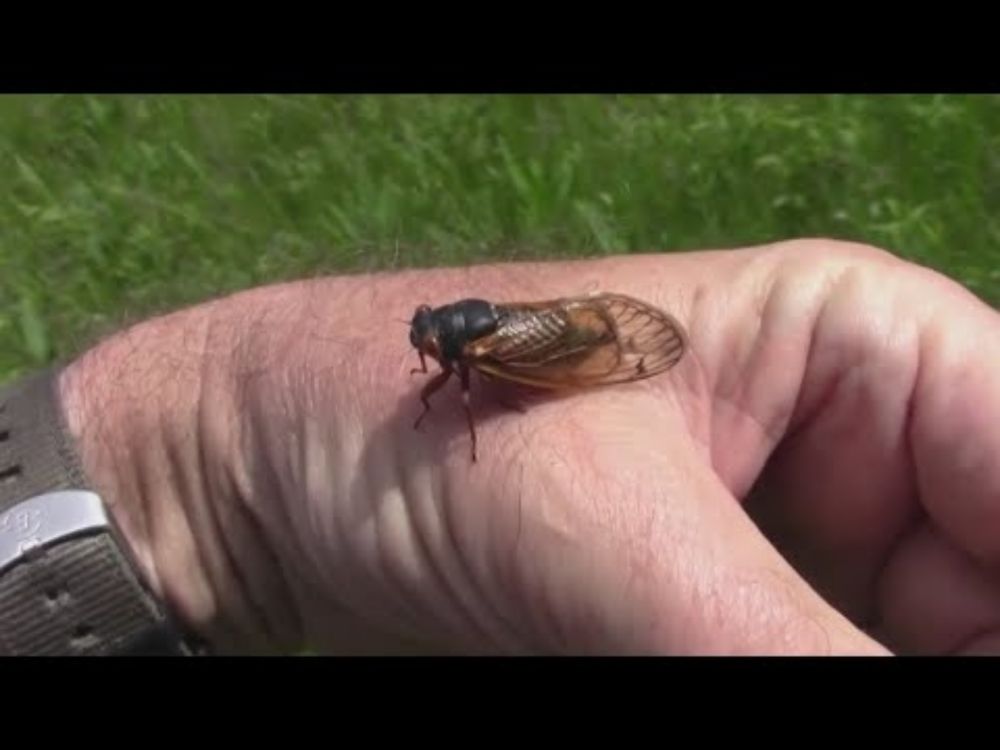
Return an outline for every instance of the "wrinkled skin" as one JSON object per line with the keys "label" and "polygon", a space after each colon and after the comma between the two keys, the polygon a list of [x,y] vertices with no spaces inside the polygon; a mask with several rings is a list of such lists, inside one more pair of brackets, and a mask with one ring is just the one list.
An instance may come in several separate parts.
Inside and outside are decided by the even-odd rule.
{"label": "wrinkled skin", "polygon": [[[1000,318],[955,282],[868,247],[812,239],[728,252],[616,257],[593,261],[429,270],[319,280],[258,289],[136,327],[97,348],[69,369],[63,391],[89,467],[118,502],[115,510],[153,583],[195,625],[229,649],[308,646],[330,652],[788,654],[843,654],[989,652],[1000,648],[1000,397]],[[597,290],[622,291],[661,306],[686,324],[692,349],[672,372],[638,383],[557,397],[472,379],[480,458],[474,465],[456,377],[437,394],[418,432],[419,389],[434,373],[410,375],[419,364],[404,324],[417,306],[476,296],[498,301],[542,299]],[[114,392],[102,394],[99,373],[116,371]]]}

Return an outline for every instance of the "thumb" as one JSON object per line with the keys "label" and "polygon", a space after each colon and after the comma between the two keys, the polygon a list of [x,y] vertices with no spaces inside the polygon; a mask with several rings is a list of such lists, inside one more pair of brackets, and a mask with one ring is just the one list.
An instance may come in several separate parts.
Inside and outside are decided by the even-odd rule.
{"label": "thumb", "polygon": [[545,490],[526,504],[520,527],[521,579],[537,612],[539,600],[559,641],[573,651],[650,654],[715,654],[886,655],[888,651],[854,625],[813,590],[766,539],[694,446],[679,437],[671,447],[637,434],[635,421],[615,430],[607,420],[599,432],[576,432],[574,451],[585,453],[589,461],[545,461],[545,437],[539,440],[530,466],[540,474],[527,484]]}
{"label": "thumb", "polygon": [[[671,625],[655,635],[672,651],[727,654],[884,655],[889,652],[823,599],[797,572],[766,539],[736,499],[707,465],[691,463],[699,468],[677,478],[668,497],[660,499],[652,536],[654,548],[664,551],[662,564],[655,569],[646,594],[651,608],[675,615],[662,618]],[[676,462],[659,467],[660,474],[676,470]]]}

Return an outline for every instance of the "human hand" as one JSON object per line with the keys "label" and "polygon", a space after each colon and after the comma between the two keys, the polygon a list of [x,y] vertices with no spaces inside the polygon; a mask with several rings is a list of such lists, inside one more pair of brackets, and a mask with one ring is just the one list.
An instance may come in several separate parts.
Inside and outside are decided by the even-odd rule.
{"label": "human hand", "polygon": [[[64,383],[68,408],[91,469],[121,501],[119,515],[152,580],[188,617],[225,643],[305,643],[318,650],[549,653],[875,653],[989,648],[1000,623],[1000,599],[989,573],[1000,537],[1000,421],[1000,327],[995,313],[949,280],[870,248],[823,241],[801,241],[731,252],[633,256],[570,263],[520,264],[339,278],[254,290],[153,324],[159,342],[140,326],[72,366]],[[413,429],[423,377],[408,375],[416,360],[402,323],[419,303],[440,304],[471,295],[504,302],[574,295],[597,289],[628,293],[671,311],[687,328],[691,349],[675,370],[645,381],[559,397],[526,395],[523,412],[495,405],[496,389],[473,386],[480,459],[473,464],[457,384],[438,392],[419,433]],[[172,395],[170,411],[143,406],[133,375],[117,381],[116,395],[135,393],[129,420],[108,418],[101,438],[86,436],[84,414],[116,409],[112,399],[84,395],[88,375],[128,355],[144,360],[165,342],[194,342],[156,382]],[[135,425],[161,425],[166,463],[136,448]],[[127,464],[158,469],[159,489],[133,471],[124,493],[114,470]]]}

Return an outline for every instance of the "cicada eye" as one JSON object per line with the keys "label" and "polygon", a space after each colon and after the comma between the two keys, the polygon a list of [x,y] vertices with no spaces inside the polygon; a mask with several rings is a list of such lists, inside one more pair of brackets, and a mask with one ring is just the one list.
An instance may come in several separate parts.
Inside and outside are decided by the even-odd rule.
{"label": "cicada eye", "polygon": [[411,345],[415,347],[419,348],[420,344],[427,336],[431,328],[431,308],[427,305],[421,305],[416,309],[411,323],[410,336]]}

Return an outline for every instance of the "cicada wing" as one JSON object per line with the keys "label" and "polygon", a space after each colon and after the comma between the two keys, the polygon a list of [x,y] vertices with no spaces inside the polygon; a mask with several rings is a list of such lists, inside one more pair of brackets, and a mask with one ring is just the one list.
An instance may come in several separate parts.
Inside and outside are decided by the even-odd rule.
{"label": "cicada wing", "polygon": [[502,319],[496,332],[469,345],[465,352],[471,365],[498,378],[547,388],[586,387],[639,380],[664,372],[677,364],[687,349],[687,335],[677,320],[661,310],[626,295],[605,294],[537,303],[497,305]]}

